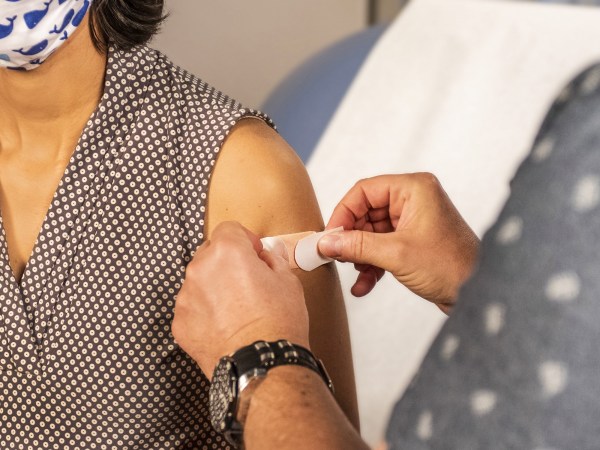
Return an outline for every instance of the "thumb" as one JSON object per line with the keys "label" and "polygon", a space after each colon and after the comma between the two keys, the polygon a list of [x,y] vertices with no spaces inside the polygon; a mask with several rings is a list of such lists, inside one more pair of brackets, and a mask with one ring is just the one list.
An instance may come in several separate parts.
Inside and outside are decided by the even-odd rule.
{"label": "thumb", "polygon": [[340,261],[371,265],[390,271],[396,266],[401,243],[396,232],[386,233],[376,233],[357,230],[352,230],[328,234],[321,238],[318,244],[319,251],[323,255]]}

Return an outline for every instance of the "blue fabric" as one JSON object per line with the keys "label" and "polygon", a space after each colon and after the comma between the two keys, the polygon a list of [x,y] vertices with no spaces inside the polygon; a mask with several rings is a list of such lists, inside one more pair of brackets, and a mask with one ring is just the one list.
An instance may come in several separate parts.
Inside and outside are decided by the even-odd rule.
{"label": "blue fabric", "polygon": [[519,449],[594,450],[599,448],[600,436],[600,351],[600,301],[600,127],[600,65],[583,72],[562,92],[545,121],[532,152],[519,169],[511,185],[511,195],[498,220],[483,239],[480,268],[462,290],[455,310],[431,348],[417,376],[403,398],[396,405],[387,433],[390,449]]}
{"label": "blue fabric", "polygon": [[261,109],[271,116],[278,126],[279,132],[292,146],[301,158],[306,163],[362,64],[373,47],[385,30],[385,25],[371,28],[347,38],[311,58],[294,71],[270,96]]}

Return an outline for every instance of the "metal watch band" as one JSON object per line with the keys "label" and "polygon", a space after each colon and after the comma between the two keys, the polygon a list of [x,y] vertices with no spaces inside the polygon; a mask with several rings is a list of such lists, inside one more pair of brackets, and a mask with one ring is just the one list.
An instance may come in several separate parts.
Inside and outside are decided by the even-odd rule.
{"label": "metal watch band", "polygon": [[271,368],[283,365],[299,365],[313,370],[318,373],[331,391],[334,392],[334,388],[330,378],[321,361],[313,355],[311,351],[297,344],[293,344],[287,340],[281,340],[273,342],[258,341],[235,352],[232,357],[235,361],[237,372],[240,379],[240,392],[245,387],[243,378],[245,374],[252,374],[255,369],[263,369],[268,371]]}
{"label": "metal watch band", "polygon": [[[280,340],[274,342],[258,341],[237,351],[230,356],[225,358],[234,365],[237,385],[236,394],[234,399],[235,405],[234,410],[239,411],[240,407],[240,398],[250,383],[256,383],[257,378],[264,378],[269,370],[277,366],[290,365],[299,365],[310,369],[319,374],[331,392],[334,392],[333,384],[322,362],[311,353],[308,349],[285,340]],[[227,440],[237,448],[243,448],[243,427],[236,417],[230,423],[228,429],[222,430]],[[250,398],[246,397],[246,403],[243,407],[245,415],[249,406]]]}

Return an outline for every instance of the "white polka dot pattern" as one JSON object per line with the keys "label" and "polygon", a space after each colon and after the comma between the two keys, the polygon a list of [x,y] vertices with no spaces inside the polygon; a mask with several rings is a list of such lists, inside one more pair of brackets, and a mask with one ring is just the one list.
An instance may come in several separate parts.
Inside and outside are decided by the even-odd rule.
{"label": "white polka dot pattern", "polygon": [[589,175],[581,178],[576,185],[572,195],[572,205],[574,210],[578,212],[587,212],[597,207],[600,202],[600,178],[596,175]]}
{"label": "white polka dot pattern", "polygon": [[554,397],[563,391],[567,385],[568,377],[568,370],[565,364],[557,361],[545,361],[540,366],[538,370],[538,374],[542,387],[543,392],[546,397]]}
{"label": "white polka dot pattern", "polygon": [[517,242],[521,238],[523,226],[523,220],[519,217],[514,216],[509,218],[503,223],[496,236],[497,242],[503,245],[508,245]]}
{"label": "white polka dot pattern", "polygon": [[486,333],[490,336],[495,336],[499,334],[503,328],[505,324],[506,306],[500,303],[494,303],[487,306],[485,312],[485,327]]}
{"label": "white polka dot pattern", "polygon": [[433,416],[431,411],[424,411],[420,416],[418,420],[416,431],[417,436],[423,441],[429,440],[433,435]]}
{"label": "white polka dot pattern", "polygon": [[5,236],[0,237],[0,448],[54,449],[89,448],[199,448],[206,449],[229,448],[224,439],[212,429],[207,418],[207,381],[194,362],[175,345],[170,329],[175,298],[182,282],[185,266],[202,240],[208,181],[219,150],[228,131],[242,117],[252,115],[269,119],[241,106],[170,63],[164,56],[144,46],[128,52],[109,52],[104,95],[86,127],[57,190],[20,285],[15,281],[8,263]]}
{"label": "white polka dot pattern", "polygon": [[460,344],[460,340],[458,336],[454,335],[448,335],[445,339],[441,349],[441,355],[442,359],[447,361],[452,359],[458,349]]}
{"label": "white polka dot pattern", "polygon": [[497,395],[493,392],[489,390],[478,390],[473,392],[471,396],[471,409],[474,415],[479,416],[483,416],[488,414],[495,408],[497,401]]}
{"label": "white polka dot pattern", "polygon": [[549,279],[546,285],[545,290],[546,297],[551,301],[559,303],[566,303],[574,301],[580,293],[580,280],[576,273],[569,271],[555,274]]}
{"label": "white polka dot pattern", "polygon": [[538,163],[544,161],[549,157],[553,150],[555,145],[555,141],[553,137],[548,136],[543,139],[536,145],[532,151],[532,157],[533,161],[538,162]]}

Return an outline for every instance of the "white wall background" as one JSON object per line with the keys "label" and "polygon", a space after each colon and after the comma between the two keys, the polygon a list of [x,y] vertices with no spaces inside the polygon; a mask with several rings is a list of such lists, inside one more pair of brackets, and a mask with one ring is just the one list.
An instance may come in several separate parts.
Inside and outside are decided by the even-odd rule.
{"label": "white wall background", "polygon": [[229,0],[225,1],[193,0],[167,0],[167,9],[171,14],[161,33],[151,45],[167,54],[173,61],[229,95],[249,106],[259,107],[271,91],[287,74],[308,57],[331,44],[364,28],[368,22],[368,0]]}

